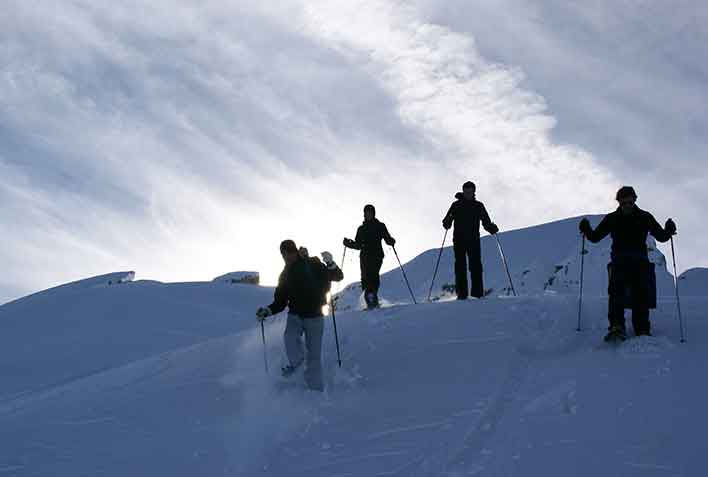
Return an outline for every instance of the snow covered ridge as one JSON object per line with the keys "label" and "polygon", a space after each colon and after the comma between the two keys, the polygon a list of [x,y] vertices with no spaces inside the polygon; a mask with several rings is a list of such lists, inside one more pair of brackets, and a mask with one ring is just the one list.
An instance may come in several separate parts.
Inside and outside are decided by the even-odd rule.
{"label": "snow covered ridge", "polygon": [[[582,333],[575,332],[576,299],[562,294],[394,306],[370,312],[341,312],[337,317],[343,364],[339,369],[331,319],[326,319],[323,352],[327,392],[321,395],[303,390],[301,374],[285,382],[273,375],[282,361],[284,314],[268,319],[261,334],[252,310],[272,299],[272,289],[256,286],[226,286],[209,282],[170,284],[139,281],[130,285],[90,288],[17,307],[0,307],[4,324],[0,338],[0,475],[19,477],[96,475],[311,477],[391,475],[404,477],[525,476],[705,476],[703,419],[708,388],[701,378],[707,354],[706,298],[691,298],[682,303],[690,332],[688,344],[679,344],[674,302],[664,300],[651,315],[656,336],[637,338],[613,347],[600,343],[606,327],[606,299],[588,298]],[[272,374],[265,374],[263,336]]]}
{"label": "snow covered ridge", "polygon": [[[581,238],[577,230],[581,216],[512,231],[500,232],[498,236],[508,260],[515,290],[520,295],[530,296],[544,294],[577,295],[579,287]],[[607,238],[597,245],[586,241],[584,292],[587,296],[603,297],[607,295],[607,265],[610,261],[611,238]],[[508,279],[503,268],[495,237],[485,235],[482,239],[482,252],[485,291],[492,296],[511,296]],[[431,249],[403,265],[418,303],[427,298],[439,249]],[[433,286],[432,295],[433,300],[454,296],[454,256],[452,244],[448,241],[442,255],[438,275]],[[656,266],[658,296],[668,297],[674,294],[673,277],[668,271],[666,258],[656,247],[655,239],[648,237],[649,258]],[[380,294],[384,301],[395,302],[411,302],[410,294],[403,280],[400,269],[394,269],[382,275]],[[699,296],[708,296],[708,272],[704,269],[685,272],[681,279],[681,284],[685,283],[685,292]],[[361,289],[358,282],[349,285],[339,295],[340,307],[347,309],[361,307],[360,300]],[[350,280],[353,274],[358,274],[358,264],[353,258],[344,263],[344,272]],[[595,228],[603,215],[587,216]],[[402,240],[399,247],[404,247]]]}
{"label": "snow covered ridge", "polygon": [[[144,281],[115,285],[134,278],[132,272],[103,275],[44,291],[0,308],[0,475],[23,477],[38,475],[122,475],[311,477],[388,475],[425,477],[492,476],[705,476],[703,419],[708,387],[700,377],[708,355],[707,297],[690,296],[681,302],[688,331],[688,343],[680,344],[674,297],[662,299],[651,315],[654,337],[633,338],[614,347],[601,342],[607,326],[605,296],[587,296],[581,333],[576,331],[577,300],[573,293],[576,262],[577,221],[569,220],[501,235],[517,288],[527,296],[505,297],[505,278],[492,237],[483,239],[488,288],[495,288],[488,299],[386,306],[372,312],[346,311],[336,314],[342,363],[339,368],[331,318],[325,318],[323,353],[326,393],[304,391],[301,373],[285,381],[276,376],[284,362],[282,338],[286,314],[269,318],[261,329],[254,320],[254,309],[272,301],[272,287],[227,285],[218,282],[166,283]],[[426,295],[437,249],[405,265],[417,293]],[[601,244],[586,254],[587,276],[596,278],[600,294],[608,244]],[[397,269],[385,277],[384,292],[391,302],[399,292],[403,302],[411,302]],[[688,292],[706,280],[706,269],[691,271],[681,282]],[[452,276],[442,263],[435,293],[439,297]],[[359,273],[353,259],[345,263],[345,273]]]}
{"label": "snow covered ridge", "polygon": [[89,289],[104,287],[132,282],[135,278],[135,271],[124,271],[105,274],[79,280],[54,287],[26,296],[5,304],[8,305],[22,301],[23,302],[50,296],[55,297],[61,296],[65,294],[70,294]]}
{"label": "snow covered ridge", "polygon": [[708,268],[691,268],[679,276],[679,290],[681,295],[705,297],[708,296]]}
{"label": "snow covered ridge", "polygon": [[211,281],[232,284],[245,284],[260,285],[260,277],[259,272],[253,271],[238,271],[225,274],[215,278]]}

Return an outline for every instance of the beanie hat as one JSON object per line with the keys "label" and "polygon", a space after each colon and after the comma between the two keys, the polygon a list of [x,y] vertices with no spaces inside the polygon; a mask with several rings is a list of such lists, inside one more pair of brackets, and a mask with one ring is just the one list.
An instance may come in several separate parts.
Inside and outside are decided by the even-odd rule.
{"label": "beanie hat", "polygon": [[294,241],[289,239],[282,241],[280,245],[280,250],[281,254],[290,253],[297,253],[298,251],[297,247]]}
{"label": "beanie hat", "polygon": [[616,196],[616,200],[618,201],[625,198],[632,198],[636,200],[637,199],[637,195],[634,189],[630,186],[622,186],[617,192]]}

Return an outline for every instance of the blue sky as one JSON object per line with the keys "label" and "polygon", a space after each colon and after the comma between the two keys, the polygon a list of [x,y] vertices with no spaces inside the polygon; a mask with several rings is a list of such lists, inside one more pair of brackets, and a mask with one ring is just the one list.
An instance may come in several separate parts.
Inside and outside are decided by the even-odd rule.
{"label": "blue sky", "polygon": [[[0,301],[88,275],[132,268],[139,277],[168,281],[208,279],[234,269],[256,269],[271,283],[281,267],[276,245],[288,236],[316,251],[341,252],[341,238],[354,235],[364,203],[373,202],[397,241],[401,259],[409,259],[442,240],[441,217],[462,182],[473,179],[494,220],[505,230],[575,215],[610,211],[618,185],[635,184],[642,205],[663,221],[670,215],[679,223],[680,268],[708,265],[700,240],[708,233],[701,210],[708,197],[706,176],[708,69],[703,59],[708,11],[702,2],[679,1],[666,6],[637,1],[423,1],[406,3],[383,1],[286,1],[257,6],[250,2],[119,2],[56,1],[37,4],[10,0],[0,14],[0,222],[2,232]],[[347,261],[348,279],[357,279],[356,262]]]}

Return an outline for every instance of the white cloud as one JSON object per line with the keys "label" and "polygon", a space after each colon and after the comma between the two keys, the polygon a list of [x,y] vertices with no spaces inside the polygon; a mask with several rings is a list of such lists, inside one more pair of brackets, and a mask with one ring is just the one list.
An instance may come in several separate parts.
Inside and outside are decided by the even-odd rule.
{"label": "white cloud", "polygon": [[[490,60],[518,65],[526,74],[524,85],[544,96],[559,124],[551,136],[555,142],[576,144],[591,153],[598,164],[611,171],[619,181],[635,185],[640,194],[640,205],[654,212],[660,220],[672,215],[679,224],[683,266],[708,265],[708,259],[698,243],[708,230],[696,205],[708,200],[706,157],[708,140],[703,132],[708,128],[708,120],[704,112],[708,106],[708,67],[702,59],[708,36],[708,4],[695,0],[680,0],[676,2],[648,2],[633,0],[603,0],[591,2],[568,2],[560,0],[451,0],[446,2],[419,0],[422,16],[427,21],[444,24],[455,31],[475,38],[483,55]],[[597,210],[609,209],[614,204],[608,203]]]}
{"label": "white cloud", "polygon": [[[0,194],[3,200],[0,218],[7,244],[0,252],[5,269],[0,300],[88,274],[135,268],[139,277],[168,280],[207,279],[233,269],[258,269],[271,282],[281,265],[276,245],[289,236],[317,251],[328,248],[341,251],[341,237],[353,234],[364,204],[372,201],[399,241],[399,252],[404,260],[440,243],[440,219],[462,181],[473,178],[496,221],[505,229],[608,207],[618,180],[589,154],[575,145],[554,143],[555,114],[527,83],[526,73],[509,61],[490,60],[479,51],[474,36],[431,23],[415,9],[384,1],[281,2],[256,6],[251,2],[136,2],[107,3],[64,1],[35,4],[11,0],[0,17]],[[347,261],[348,279],[356,279],[357,265]],[[384,267],[396,265],[390,256]]]}

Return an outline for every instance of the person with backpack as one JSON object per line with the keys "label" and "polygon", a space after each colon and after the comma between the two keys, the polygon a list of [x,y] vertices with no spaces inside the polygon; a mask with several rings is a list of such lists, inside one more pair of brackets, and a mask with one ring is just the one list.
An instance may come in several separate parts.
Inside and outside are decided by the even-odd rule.
{"label": "person with backpack", "polygon": [[394,246],[396,242],[391,236],[385,224],[376,219],[375,207],[368,203],[364,208],[364,222],[358,229],[354,240],[345,237],[343,241],[344,246],[353,249],[360,250],[360,260],[361,284],[368,310],[379,306],[378,292],[380,287],[380,270],[382,266],[384,253],[380,240],[384,240],[387,245]]}
{"label": "person with backpack", "polygon": [[[456,200],[450,207],[442,222],[445,230],[449,230],[454,224],[453,241],[453,247],[455,259],[455,286],[458,300],[465,300],[470,295],[477,298],[484,297],[483,273],[481,254],[480,223],[487,232],[493,235],[500,230],[491,220],[484,204],[476,199],[476,185],[469,180],[463,184],[463,193],[458,192],[455,196]],[[468,266],[471,277],[471,288],[468,288],[467,272]]]}
{"label": "person with backpack", "polygon": [[651,335],[651,327],[649,319],[649,309],[655,307],[656,287],[654,264],[649,261],[646,241],[649,233],[659,242],[668,242],[676,232],[676,225],[670,217],[662,228],[650,213],[641,209],[636,205],[637,195],[633,187],[625,186],[617,190],[616,199],[619,204],[618,208],[604,217],[594,230],[586,217],[579,222],[579,230],[590,242],[597,243],[608,235],[612,236],[611,262],[608,266],[609,279],[608,294],[608,312],[609,326],[605,341],[625,341],[626,335],[624,308],[631,308],[633,329],[637,336]]}
{"label": "person with backpack", "polygon": [[[256,313],[257,319],[261,321],[288,308],[287,322],[284,334],[284,341],[288,364],[282,368],[282,376],[289,377],[305,362],[305,381],[310,390],[324,391],[321,357],[322,339],[324,328],[323,307],[327,302],[327,295],[330,290],[332,281],[342,281],[343,273],[334,261],[330,252],[321,253],[324,264],[316,257],[309,257],[305,248],[299,250],[293,240],[284,240],[280,245],[280,252],[285,264],[274,293],[274,301],[269,305],[258,309]],[[305,337],[304,348],[302,340],[303,333]]]}

